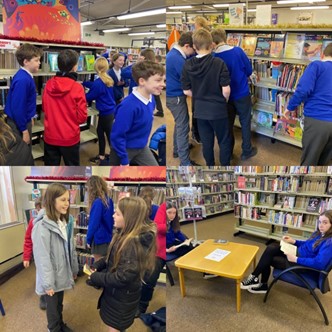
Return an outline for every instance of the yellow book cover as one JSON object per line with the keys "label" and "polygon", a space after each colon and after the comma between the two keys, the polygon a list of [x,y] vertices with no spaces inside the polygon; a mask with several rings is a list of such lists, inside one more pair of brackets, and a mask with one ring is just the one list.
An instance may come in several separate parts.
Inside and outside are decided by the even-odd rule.
{"label": "yellow book cover", "polygon": [[289,33],[287,33],[286,38],[284,53],[284,58],[288,58],[301,59],[302,57],[303,48],[305,39],[305,34]]}

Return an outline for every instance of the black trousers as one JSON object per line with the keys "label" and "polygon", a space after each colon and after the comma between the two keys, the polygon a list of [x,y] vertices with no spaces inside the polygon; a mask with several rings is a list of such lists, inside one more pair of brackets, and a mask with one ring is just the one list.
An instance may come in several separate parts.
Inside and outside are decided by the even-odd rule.
{"label": "black trousers", "polygon": [[279,243],[273,243],[267,246],[264,252],[261,257],[259,262],[252,274],[256,276],[262,275],[261,278],[261,283],[267,283],[271,272],[271,266],[283,270],[295,265],[297,265],[288,261],[286,256],[280,249]]}
{"label": "black trousers", "polygon": [[46,312],[48,324],[48,328],[50,332],[61,332],[62,328],[63,324],[64,326],[62,314],[63,309],[63,305],[64,291],[60,291],[62,292],[57,292],[52,296],[46,295],[45,297],[47,305]]}
{"label": "black trousers", "polygon": [[63,157],[64,162],[66,166],[78,166],[80,165],[80,161],[79,154],[80,143],[78,143],[72,146],[58,146],[50,145],[45,142],[44,145],[44,162],[45,166],[59,166],[61,162],[61,157]]}
{"label": "black trousers", "polygon": [[158,111],[159,112],[163,114],[164,114],[164,112],[161,100],[160,95],[154,95],[156,106],[156,108]]}
{"label": "black trousers", "polygon": [[166,263],[166,261],[159,257],[156,257],[156,261],[155,268],[151,275],[146,275],[144,278],[144,282],[142,286],[141,297],[139,305],[139,308],[140,312],[145,313],[149,305],[149,303],[152,298],[155,286],[156,286],[159,276],[162,270]]}
{"label": "black trousers", "polygon": [[110,137],[114,119],[114,114],[110,114],[108,115],[99,115],[98,123],[97,128],[97,132],[99,143],[99,155],[102,155],[101,156],[105,155],[105,148],[106,144],[105,135],[106,135],[109,145],[111,148]]}

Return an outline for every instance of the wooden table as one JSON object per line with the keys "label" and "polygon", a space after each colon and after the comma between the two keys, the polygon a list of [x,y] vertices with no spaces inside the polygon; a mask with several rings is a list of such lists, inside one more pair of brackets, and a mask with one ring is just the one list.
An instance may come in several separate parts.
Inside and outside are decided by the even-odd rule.
{"label": "wooden table", "polygon": [[[259,249],[259,246],[248,245],[232,242],[228,242],[225,244],[219,244],[210,239],[195,248],[187,254],[181,257],[175,261],[175,265],[178,269],[179,273],[180,290],[183,298],[186,294],[184,276],[184,270],[186,269],[220,276],[236,280],[236,288],[237,312],[240,312],[241,302],[241,293],[240,284],[248,267],[252,262],[254,269],[256,264],[256,255]],[[231,252],[219,262],[218,262],[204,258],[216,249],[221,249],[229,251]]]}

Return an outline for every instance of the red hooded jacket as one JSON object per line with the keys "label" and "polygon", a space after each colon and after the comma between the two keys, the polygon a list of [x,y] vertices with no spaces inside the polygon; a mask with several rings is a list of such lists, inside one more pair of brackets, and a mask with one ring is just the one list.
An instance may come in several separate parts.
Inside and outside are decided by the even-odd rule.
{"label": "red hooded jacket", "polygon": [[157,211],[154,221],[156,223],[157,227],[157,251],[156,256],[161,258],[166,261],[166,234],[167,230],[166,221],[166,202],[165,202],[163,203],[162,203]]}
{"label": "red hooded jacket", "polygon": [[84,89],[81,84],[72,79],[73,78],[57,76],[49,80],[46,84],[42,99],[42,106],[45,114],[44,127],[44,141],[48,144],[56,146],[72,146],[80,142],[80,129],[79,125],[87,121],[87,104]]}

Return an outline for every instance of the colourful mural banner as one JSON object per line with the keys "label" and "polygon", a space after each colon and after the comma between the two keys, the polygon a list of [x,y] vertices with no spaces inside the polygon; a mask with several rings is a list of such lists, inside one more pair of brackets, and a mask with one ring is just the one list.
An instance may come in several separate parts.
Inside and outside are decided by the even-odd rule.
{"label": "colourful mural banner", "polygon": [[162,182],[166,181],[166,167],[160,166],[139,166],[123,167],[119,166],[117,167],[111,167],[109,176],[110,180],[117,181],[121,180],[132,181],[139,181],[137,180],[146,181],[155,181]]}
{"label": "colourful mural banner", "polygon": [[68,41],[79,42],[81,38],[80,16],[79,9],[79,0],[3,0],[3,5],[2,9],[3,17],[3,30],[4,34],[13,38],[18,37],[29,39],[32,38],[42,40],[54,40],[55,42]]}

